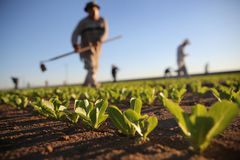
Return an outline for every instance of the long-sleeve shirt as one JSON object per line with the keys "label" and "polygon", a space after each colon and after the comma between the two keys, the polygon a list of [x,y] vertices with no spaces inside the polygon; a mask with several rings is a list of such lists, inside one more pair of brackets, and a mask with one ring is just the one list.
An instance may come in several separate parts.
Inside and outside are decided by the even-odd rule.
{"label": "long-sleeve shirt", "polygon": [[186,55],[184,52],[184,50],[185,46],[181,45],[177,48],[177,63],[179,68],[180,68],[185,65],[184,58]]}
{"label": "long-sleeve shirt", "polygon": [[80,43],[81,47],[85,47],[89,45],[90,41],[92,43],[94,43],[98,41],[102,41],[106,40],[108,32],[108,28],[107,23],[101,16],[98,20],[93,20],[88,17],[85,18],[79,22],[72,35],[72,45],[79,44],[79,37],[80,35],[81,39]]}

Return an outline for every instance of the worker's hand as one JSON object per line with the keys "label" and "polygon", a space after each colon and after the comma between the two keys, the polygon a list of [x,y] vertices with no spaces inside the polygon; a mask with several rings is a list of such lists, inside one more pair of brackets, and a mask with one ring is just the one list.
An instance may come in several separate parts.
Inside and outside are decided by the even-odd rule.
{"label": "worker's hand", "polygon": [[96,47],[102,44],[102,41],[100,40],[98,41],[94,42],[96,43],[91,43],[92,46]]}
{"label": "worker's hand", "polygon": [[81,47],[79,45],[75,44],[73,46],[75,52],[78,53],[80,52]]}
{"label": "worker's hand", "polygon": [[97,44],[100,45],[103,43],[103,40],[101,39],[97,41]]}

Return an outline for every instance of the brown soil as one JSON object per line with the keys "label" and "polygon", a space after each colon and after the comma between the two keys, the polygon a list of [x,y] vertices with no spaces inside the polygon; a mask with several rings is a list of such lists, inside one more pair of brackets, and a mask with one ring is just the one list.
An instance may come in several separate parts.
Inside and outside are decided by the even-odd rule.
{"label": "brown soil", "polygon": [[[214,159],[221,160],[240,159],[240,115],[234,121],[224,132],[214,139],[206,151],[201,155],[192,152],[188,147],[188,143],[181,134],[181,130],[169,112],[157,103],[153,106],[144,106],[142,112],[151,115],[155,115],[159,118],[159,123],[156,129],[149,135],[150,141],[143,144],[137,144],[133,138],[129,138],[119,134],[114,128],[108,119],[98,131],[85,130],[81,123],[74,125],[67,122],[52,120],[39,115],[33,112],[31,108],[24,110],[18,110],[9,106],[4,105],[0,105],[0,159],[22,159],[26,160],[31,159],[95,159],[99,160],[104,159],[120,159],[124,160],[129,159],[135,160],[150,159],[162,159],[166,160],[175,159],[179,160],[190,159]],[[212,104],[217,100],[210,96],[200,98],[197,95],[187,94],[181,104],[186,111],[191,111],[191,105],[198,103],[204,104],[208,106]]]}

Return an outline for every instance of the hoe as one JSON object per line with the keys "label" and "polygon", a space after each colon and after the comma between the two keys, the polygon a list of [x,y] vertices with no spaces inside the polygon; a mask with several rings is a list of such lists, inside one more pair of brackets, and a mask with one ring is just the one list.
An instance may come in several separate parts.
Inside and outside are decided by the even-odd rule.
{"label": "hoe", "polygon": [[[70,55],[75,54],[75,51],[73,51],[63,54],[60,55],[46,60],[41,61],[40,64],[40,68],[42,72],[46,71],[47,69],[45,64],[43,63],[49,62],[65,57]],[[123,37],[120,35],[119,36],[113,37],[103,42],[103,43],[107,43],[121,38]],[[79,54],[89,50],[91,49],[92,45],[82,48],[81,49],[79,52]]]}

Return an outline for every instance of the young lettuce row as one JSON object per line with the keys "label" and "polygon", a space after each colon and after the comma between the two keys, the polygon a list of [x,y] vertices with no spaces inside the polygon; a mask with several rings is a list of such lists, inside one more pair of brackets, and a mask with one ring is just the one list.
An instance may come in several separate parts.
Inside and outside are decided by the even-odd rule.
{"label": "young lettuce row", "polygon": [[61,101],[59,100],[57,96],[52,98],[48,101],[40,98],[37,98],[33,103],[32,101],[31,105],[34,109],[35,110],[39,113],[47,117],[49,117],[57,119],[62,119],[66,118],[66,113],[67,107],[63,105]]}
{"label": "young lettuce row", "polygon": [[178,123],[178,124],[182,130],[182,131],[191,144],[194,150],[198,152],[201,152],[205,150],[210,143],[212,139],[226,128],[234,118],[238,115],[239,111],[238,106],[235,104],[228,101],[223,100],[222,102],[218,102],[212,105],[208,112],[205,106],[199,104],[193,107],[192,112],[191,114],[185,113],[182,108],[175,103],[168,99],[162,94],[161,95],[163,99],[164,106],[172,113]]}
{"label": "young lettuce row", "polygon": [[163,93],[164,97],[168,97],[172,99],[175,103],[180,103],[184,96],[184,95],[186,92],[187,91],[185,87],[181,87],[183,88],[172,88],[168,91],[167,89],[162,89],[157,97],[158,101],[159,99],[160,104],[163,104],[163,100],[162,96],[160,96],[161,93],[162,95]]}
{"label": "young lettuce row", "polygon": [[14,95],[9,94],[5,94],[7,95],[1,96],[1,101],[6,104],[13,106],[14,108],[23,109],[27,107],[28,103],[28,98],[22,95],[18,95],[12,94]]}
{"label": "young lettuce row", "polygon": [[239,101],[240,103],[240,91],[236,92],[235,93],[233,89],[226,88],[228,87],[221,86],[220,88],[219,86],[219,92],[217,89],[213,88],[211,88],[211,91],[213,95],[217,98],[217,100],[221,102],[224,99],[240,104]]}
{"label": "young lettuce row", "polygon": [[31,104],[36,111],[45,116],[57,119],[67,119],[71,121],[73,123],[77,123],[79,119],[80,118],[83,122],[83,123],[92,128],[95,129],[99,128],[99,127],[103,121],[104,122],[107,118],[109,116],[105,113],[108,106],[108,102],[103,100],[99,100],[98,99],[94,106],[94,104],[86,99],[84,100],[76,100],[74,106],[74,112],[69,111],[66,106],[64,106],[57,96],[52,98],[48,101],[40,98]]}
{"label": "young lettuce row", "polygon": [[123,89],[112,89],[108,91],[106,92],[108,92],[110,96],[109,98],[110,102],[114,103],[118,103],[125,100],[128,96],[130,93],[126,88],[121,88]]}
{"label": "young lettuce row", "polygon": [[130,101],[130,108],[128,109],[123,112],[117,107],[115,106],[110,106],[108,110],[109,115],[110,119],[115,127],[119,130],[119,132],[128,136],[135,136],[136,131],[143,139],[144,140],[148,140],[147,136],[148,136],[151,131],[157,126],[158,122],[157,118],[154,116],[149,116],[145,114],[143,115],[141,115],[142,102],[140,99],[132,98]]}
{"label": "young lettuce row", "polygon": [[[216,88],[210,88],[202,86],[201,82],[200,81],[196,82],[192,82],[190,85],[190,87],[193,93],[197,93],[201,95],[202,95],[209,91],[215,96],[217,100],[221,102],[223,99],[227,100],[240,104],[240,91],[236,89],[237,88],[233,86],[229,87],[228,87],[218,84],[215,85]],[[233,91],[236,90],[237,90],[237,92]]]}

